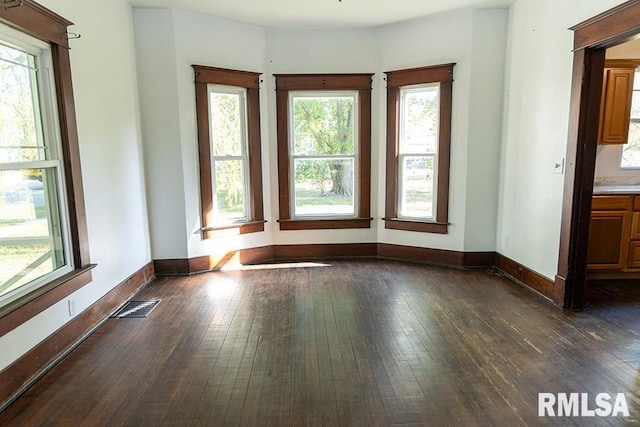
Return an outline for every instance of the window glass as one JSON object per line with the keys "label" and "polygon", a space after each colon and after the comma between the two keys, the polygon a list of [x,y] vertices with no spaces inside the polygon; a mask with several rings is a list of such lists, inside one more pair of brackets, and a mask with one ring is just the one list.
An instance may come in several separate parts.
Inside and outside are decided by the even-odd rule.
{"label": "window glass", "polygon": [[241,88],[227,87],[215,85],[209,85],[209,92],[210,127],[211,133],[210,137],[213,155],[212,174],[215,217],[215,221],[221,223],[239,221],[244,221],[248,220],[247,197],[248,189],[247,168],[246,107],[245,90]]}
{"label": "window glass", "polygon": [[52,123],[47,121],[55,115],[53,111],[46,111],[42,108],[54,106],[53,94],[47,91],[46,76],[41,66],[49,61],[49,51],[33,47],[32,51],[0,43],[0,303],[7,303],[70,270],[71,266],[67,255],[66,238],[67,226],[63,207],[62,166],[60,160],[56,157],[58,140]]}
{"label": "window glass", "polygon": [[640,168],[640,73],[639,69],[636,69],[634,77],[634,85],[632,97],[631,115],[628,139],[627,143],[622,146],[621,164],[620,164],[621,168]]}
{"label": "window glass", "polygon": [[356,154],[357,92],[341,92],[333,94],[319,94],[311,92],[296,92],[291,94],[291,120],[292,140],[290,153],[293,181],[293,194],[292,207],[294,217],[309,216],[356,216],[357,212]]}
{"label": "window glass", "polygon": [[399,189],[398,216],[411,218],[432,219],[435,211],[435,188],[436,157],[438,141],[439,85],[427,85],[418,87],[404,88],[400,90],[401,105],[400,110],[400,135],[398,160],[399,164]]}

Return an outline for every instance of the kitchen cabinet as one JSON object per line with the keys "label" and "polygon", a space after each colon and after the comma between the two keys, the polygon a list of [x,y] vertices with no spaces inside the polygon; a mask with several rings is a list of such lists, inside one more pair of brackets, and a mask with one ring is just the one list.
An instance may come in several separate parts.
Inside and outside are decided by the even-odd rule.
{"label": "kitchen cabinet", "polygon": [[[633,196],[629,195],[622,196],[594,196],[592,202],[592,209],[590,225],[587,265],[587,270],[621,270],[626,268],[630,240]],[[640,266],[640,251],[639,254],[638,252]]]}
{"label": "kitchen cabinet", "polygon": [[640,61],[634,60],[610,60],[605,62],[598,137],[598,144],[624,144],[628,141],[632,96],[635,70],[640,64]]}
{"label": "kitchen cabinet", "polygon": [[640,195],[630,194],[622,194],[618,195],[593,195],[587,259],[587,269],[592,272],[601,271],[629,272],[640,273]]}

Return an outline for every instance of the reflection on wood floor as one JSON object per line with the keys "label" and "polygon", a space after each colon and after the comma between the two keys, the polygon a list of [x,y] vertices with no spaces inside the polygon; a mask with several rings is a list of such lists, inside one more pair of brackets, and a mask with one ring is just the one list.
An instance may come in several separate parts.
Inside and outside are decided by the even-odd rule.
{"label": "reflection on wood floor", "polygon": [[[598,289],[592,291],[589,311],[566,313],[503,278],[484,271],[467,271],[380,260],[345,260],[220,272],[188,277],[159,279],[142,291],[135,299],[163,299],[147,319],[111,319],[0,416],[0,425],[130,426],[189,425],[384,425],[399,424],[454,425],[619,425],[640,420],[640,291],[627,290],[624,304],[597,302]],[[538,396],[540,392],[559,393],[626,393],[630,418],[591,419],[539,419]]]}

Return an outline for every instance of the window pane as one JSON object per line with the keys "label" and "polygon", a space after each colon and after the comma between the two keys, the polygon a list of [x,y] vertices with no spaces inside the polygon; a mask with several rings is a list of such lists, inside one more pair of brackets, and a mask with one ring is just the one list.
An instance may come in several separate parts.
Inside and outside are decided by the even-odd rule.
{"label": "window pane", "polygon": [[0,297],[17,290],[22,286],[65,265],[63,244],[61,235],[60,212],[56,194],[57,186],[55,169],[28,169],[16,171],[0,171]]}
{"label": "window pane", "polygon": [[233,155],[238,156],[243,154],[242,143],[243,138],[241,114],[242,103],[240,94],[212,92],[210,96],[211,126],[211,142],[215,156]]}
{"label": "window pane", "polygon": [[355,129],[354,120],[356,99],[354,94],[353,96],[293,96],[293,150],[295,155],[308,155],[329,154],[334,155],[347,154],[354,154]]}
{"label": "window pane", "polygon": [[439,91],[438,86],[433,86],[416,89],[407,89],[402,91],[401,124],[400,153],[435,153],[437,148]]}
{"label": "window pane", "polygon": [[640,122],[630,122],[629,135],[628,143],[623,145],[621,160],[621,168],[640,168]]}
{"label": "window pane", "polygon": [[354,188],[354,158],[349,159],[295,159],[294,163],[295,173],[294,216],[312,215],[326,216],[333,215],[355,215]]}
{"label": "window pane", "polygon": [[41,123],[36,80],[35,57],[22,51],[1,45],[0,46],[0,162],[23,162],[41,160],[45,160],[44,143],[37,135],[41,135]]}
{"label": "window pane", "polygon": [[401,198],[399,212],[399,216],[419,218],[433,218],[434,182],[434,158],[424,156],[407,156],[402,158],[402,167]]}
{"label": "window pane", "polygon": [[217,160],[215,163],[215,198],[216,218],[222,220],[230,220],[247,218],[245,203],[246,198],[245,193],[245,181],[244,160]]}
{"label": "window pane", "polygon": [[640,90],[638,91],[634,90],[633,93],[632,97],[631,116],[632,119],[640,119]]}

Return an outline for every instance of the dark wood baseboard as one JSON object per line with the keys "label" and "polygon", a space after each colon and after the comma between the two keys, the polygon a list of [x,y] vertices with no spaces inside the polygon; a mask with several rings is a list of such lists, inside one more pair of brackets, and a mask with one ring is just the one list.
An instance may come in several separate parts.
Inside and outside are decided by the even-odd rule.
{"label": "dark wood baseboard", "polygon": [[551,280],[528,268],[517,262],[497,252],[495,266],[508,275],[511,279],[524,286],[538,293],[548,299],[555,302],[554,287],[554,281]]}
{"label": "dark wood baseboard", "polygon": [[495,264],[495,252],[463,252],[389,244],[371,243],[345,243],[343,244],[304,244],[276,245],[232,251],[225,254],[200,257],[189,259],[167,259],[154,261],[155,271],[158,276],[187,275],[219,270],[227,264],[253,264],[262,262],[285,261],[302,261],[314,259],[367,257],[387,258],[407,261],[468,268],[490,267]]}
{"label": "dark wood baseboard", "polygon": [[383,258],[388,258],[406,261],[425,263],[456,267],[474,268],[485,267],[490,267],[494,265],[495,252],[464,252],[427,248],[399,245],[379,243],[377,246],[377,256]]}
{"label": "dark wood baseboard", "polygon": [[113,289],[83,312],[70,321],[12,364],[0,372],[0,412],[47,372],[94,330],[116,309],[125,301],[134,295],[155,277],[153,263],[148,263]]}

